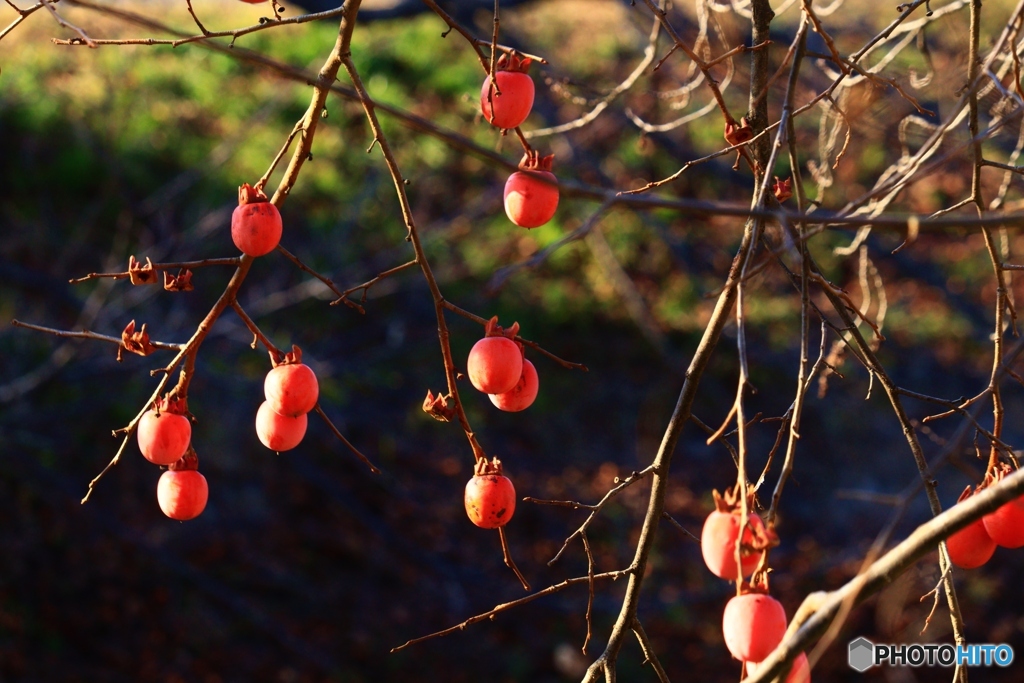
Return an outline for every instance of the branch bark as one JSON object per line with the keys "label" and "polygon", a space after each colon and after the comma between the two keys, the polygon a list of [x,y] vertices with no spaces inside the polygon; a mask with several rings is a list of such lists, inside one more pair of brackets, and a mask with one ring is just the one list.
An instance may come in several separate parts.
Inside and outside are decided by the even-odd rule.
{"label": "branch bark", "polygon": [[790,662],[828,629],[833,619],[848,602],[858,604],[891,583],[950,535],[1024,494],[1024,470],[1016,472],[997,484],[944,512],[918,527],[912,534],[881,557],[862,573],[835,591],[814,593],[808,596],[797,612],[799,620],[795,618],[784,640],[762,664],[756,674],[746,679],[743,683],[769,683]]}

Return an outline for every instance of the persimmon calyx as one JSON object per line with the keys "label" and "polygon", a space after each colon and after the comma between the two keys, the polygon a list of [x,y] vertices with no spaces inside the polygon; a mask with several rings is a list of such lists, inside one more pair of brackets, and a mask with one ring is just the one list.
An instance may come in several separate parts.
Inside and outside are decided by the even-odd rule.
{"label": "persimmon calyx", "polygon": [[131,320],[122,332],[121,336],[122,344],[117,353],[117,360],[120,362],[122,358],[122,351],[128,351],[145,357],[155,351],[155,347],[151,342],[144,323],[137,332],[136,327],[135,320]]}
{"label": "persimmon calyx", "polygon": [[[739,484],[738,484],[727,490],[721,495],[717,490],[713,490],[713,496],[717,510],[721,512],[734,512],[741,509],[740,496],[741,496]],[[747,506],[748,510],[752,510],[756,501],[756,490],[751,484],[746,485]]]}
{"label": "persimmon calyx", "polygon": [[510,327],[504,328],[498,325],[498,316],[493,316],[485,325],[485,337],[502,336],[514,341],[520,329],[518,322],[514,322]]}
{"label": "persimmon calyx", "polygon": [[496,63],[496,71],[502,71],[528,73],[529,67],[533,60],[520,54],[514,50],[510,54],[501,54]]}
{"label": "persimmon calyx", "polygon": [[783,180],[776,176],[774,179],[773,188],[772,187],[773,193],[777,201],[784,202],[793,196],[792,182],[792,178],[787,178]]}
{"label": "persimmon calyx", "polygon": [[172,393],[156,399],[153,403],[153,409],[158,413],[167,413],[181,415],[187,415],[188,412],[187,399],[183,397],[178,397]]}
{"label": "persimmon calyx", "polygon": [[495,456],[489,461],[484,457],[478,458],[474,467],[474,476],[485,476],[494,475],[503,476],[503,470],[501,461]]}
{"label": "persimmon calyx", "polygon": [[158,283],[157,275],[151,260],[148,256],[144,264],[131,255],[129,259],[129,264],[128,269],[129,279],[132,285],[145,285]]}
{"label": "persimmon calyx", "polygon": [[[779,545],[780,540],[774,528],[774,524],[764,525],[748,524],[739,538],[746,539],[746,533],[750,534],[749,540],[744,540],[741,544],[741,550],[745,553],[759,553]],[[716,490],[712,491],[716,512],[741,516],[741,507],[738,487],[735,486],[722,494]],[[750,516],[754,515],[755,492],[752,486],[748,486],[747,495],[747,508]]]}
{"label": "persimmon calyx", "polygon": [[976,492],[982,490],[998,483],[1004,478],[1015,471],[1013,467],[1006,463],[997,463],[994,468],[987,472],[982,482],[979,486]]}
{"label": "persimmon calyx", "polygon": [[168,272],[164,270],[164,290],[172,292],[184,292],[193,291],[194,287],[191,281],[192,275],[192,271],[188,269],[181,269],[177,275],[172,275]]}
{"label": "persimmon calyx", "polygon": [[278,352],[274,350],[268,351],[271,362],[273,368],[283,365],[298,364],[302,364],[302,351],[297,345],[293,344],[291,351],[282,355]]}
{"label": "persimmon calyx", "polygon": [[553,167],[554,153],[543,157],[535,150],[529,150],[524,155],[518,166],[521,171],[542,171],[551,172]]}
{"label": "persimmon calyx", "polygon": [[455,414],[454,406],[449,406],[450,395],[434,394],[428,389],[427,393],[422,405],[422,410],[436,420],[443,422],[449,422],[454,418]]}
{"label": "persimmon calyx", "polygon": [[269,202],[269,198],[260,187],[254,187],[245,182],[239,187],[238,196],[239,206],[248,204]]}
{"label": "persimmon calyx", "polygon": [[972,489],[972,485],[968,485],[957,499],[957,503],[960,503],[970,498],[976,492]]}
{"label": "persimmon calyx", "polygon": [[762,594],[766,595],[770,594],[768,575],[770,571],[768,568],[760,571],[756,571],[749,581],[745,581],[740,584],[738,590],[738,595],[753,594]]}
{"label": "persimmon calyx", "polygon": [[735,146],[751,140],[754,136],[753,131],[746,117],[742,117],[739,123],[733,120],[727,121],[725,126],[724,137],[731,146]]}
{"label": "persimmon calyx", "polygon": [[177,462],[168,465],[168,470],[175,471],[198,470],[199,461],[195,450],[190,446],[187,452]]}

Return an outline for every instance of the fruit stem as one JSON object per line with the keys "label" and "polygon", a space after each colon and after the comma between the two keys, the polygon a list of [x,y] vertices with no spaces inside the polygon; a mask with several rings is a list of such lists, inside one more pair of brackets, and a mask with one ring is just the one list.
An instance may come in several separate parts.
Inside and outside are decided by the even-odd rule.
{"label": "fruit stem", "polygon": [[254,336],[251,346],[254,350],[257,345],[257,341],[261,342],[268,351],[270,355],[272,364],[276,366],[279,361],[284,355],[266,336],[246,313],[234,298],[230,305],[249,330]]}
{"label": "fruit stem", "polygon": [[500,539],[505,563],[515,574],[520,581],[525,591],[530,591],[530,586],[523,575],[518,568],[512,558],[506,536],[504,526],[500,526],[498,529]]}

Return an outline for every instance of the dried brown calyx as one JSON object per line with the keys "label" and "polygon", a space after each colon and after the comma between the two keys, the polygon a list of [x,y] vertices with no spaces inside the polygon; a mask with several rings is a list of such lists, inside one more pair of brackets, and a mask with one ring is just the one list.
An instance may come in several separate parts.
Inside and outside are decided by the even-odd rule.
{"label": "dried brown calyx", "polygon": [[122,352],[126,350],[137,355],[146,356],[155,351],[155,346],[151,343],[150,338],[146,330],[146,324],[143,324],[137,332],[136,327],[135,320],[131,320],[121,334],[122,345],[118,348],[117,357],[119,363],[122,359]]}
{"label": "dried brown calyx", "polygon": [[254,187],[244,182],[239,188],[238,195],[239,206],[243,205],[257,203],[265,203],[270,201],[267,196],[263,191],[261,187]]}
{"label": "dried brown calyx", "polygon": [[490,476],[492,475],[503,476],[503,470],[501,462],[497,457],[493,457],[489,462],[486,457],[478,458],[475,464],[474,471],[474,476]]}
{"label": "dried brown calyx", "polygon": [[742,117],[739,123],[733,120],[727,121],[725,126],[724,137],[731,146],[735,146],[741,144],[750,140],[754,137],[752,129],[746,117]]}
{"label": "dried brown calyx", "polygon": [[[747,531],[743,532],[741,548],[744,552],[756,553],[770,549],[778,545],[780,541],[773,525],[747,524]],[[721,495],[716,489],[712,491],[715,507],[718,512],[735,515],[739,517],[742,513],[741,496],[738,484]],[[755,516],[756,493],[753,486],[748,485],[746,490],[748,516]],[[746,540],[748,532],[751,540]]]}
{"label": "dried brown calyx", "polygon": [[498,59],[496,63],[496,70],[503,71],[527,73],[532,62],[531,58],[523,56],[514,50],[507,54],[502,54]]}
{"label": "dried brown calyx", "polygon": [[302,360],[302,351],[297,345],[293,344],[290,352],[281,355],[273,350],[269,352],[271,362],[273,367],[277,367],[281,365],[297,364],[301,364]]}
{"label": "dried brown calyx", "polygon": [[193,274],[191,270],[187,269],[181,269],[177,275],[172,275],[168,272],[164,270],[164,290],[172,292],[188,292],[194,289],[191,280]]}
{"label": "dried brown calyx", "polygon": [[187,399],[178,397],[172,393],[157,399],[153,402],[153,408],[158,414],[164,412],[172,414],[184,415],[188,414]]}
{"label": "dried brown calyx", "polygon": [[514,322],[510,327],[504,328],[498,325],[498,316],[493,316],[485,325],[485,337],[503,336],[514,341],[520,328],[518,322]]}
{"label": "dried brown calyx", "polygon": [[188,450],[182,458],[168,466],[168,470],[175,471],[194,470],[198,470],[198,458],[194,449],[190,446]]}
{"label": "dried brown calyx", "polygon": [[986,474],[983,480],[977,488],[976,493],[998,483],[1015,471],[1013,467],[1005,462],[1001,462],[994,465]]}
{"label": "dried brown calyx", "polygon": [[537,171],[552,172],[554,156],[553,154],[542,157],[536,150],[528,150],[524,155],[518,166],[521,171]]}
{"label": "dried brown calyx", "polygon": [[131,255],[129,259],[128,273],[130,281],[132,285],[138,285],[157,284],[158,280],[151,259],[147,257],[144,264]]}
{"label": "dried brown calyx", "polygon": [[759,568],[757,568],[749,581],[745,581],[740,584],[737,592],[739,595],[752,594],[762,594],[766,595],[770,594],[770,588],[768,575],[771,570]]}
{"label": "dried brown calyx", "polygon": [[439,394],[435,396],[428,388],[428,391],[422,405],[422,410],[436,420],[443,422],[449,422],[454,418],[455,414],[454,407],[449,405],[450,396]]}
{"label": "dried brown calyx", "polygon": [[778,177],[775,177],[772,190],[775,197],[780,203],[785,201],[793,196],[792,182],[792,178],[787,178],[783,180]]}

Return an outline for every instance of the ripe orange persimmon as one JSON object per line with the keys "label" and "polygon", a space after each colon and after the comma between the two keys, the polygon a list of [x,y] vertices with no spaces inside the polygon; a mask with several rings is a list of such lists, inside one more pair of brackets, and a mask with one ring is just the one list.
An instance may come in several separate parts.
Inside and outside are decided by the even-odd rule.
{"label": "ripe orange persimmon", "polygon": [[[721,578],[729,580],[736,580],[738,576],[735,556],[736,542],[739,537],[740,521],[741,517],[738,511],[724,512],[716,509],[706,518],[701,535],[701,549],[704,560],[710,571]],[[749,523],[743,534],[743,546],[752,546],[756,537],[764,532],[764,524],[758,515],[751,513],[749,517]],[[754,572],[764,552],[741,548],[741,561],[744,578]]]}
{"label": "ripe orange persimmon", "polygon": [[165,515],[172,519],[183,521],[195,518],[204,510],[208,500],[208,485],[205,477],[197,471],[198,460],[193,451],[190,451],[160,476],[157,488],[158,504]]}
{"label": "ripe orange persimmon", "polygon": [[281,216],[276,206],[270,202],[262,191],[245,183],[239,189],[239,205],[232,214],[231,233],[234,244],[241,252],[251,257],[262,256],[274,250],[279,243],[283,230]]}
{"label": "ripe orange persimmon", "polygon": [[191,424],[188,418],[183,414],[186,410],[183,401],[170,401],[166,399],[160,399],[154,408],[144,413],[137,427],[137,439],[140,450],[145,458],[156,465],[168,465],[177,461],[186,453],[191,439]]}
{"label": "ripe orange persimmon", "polygon": [[[972,569],[982,566],[991,558],[995,551],[996,543],[988,534],[983,519],[978,519],[946,539],[946,544],[950,560],[954,565],[964,569]],[[958,504],[970,497],[973,493],[969,485],[958,499]]]}
{"label": "ripe orange persimmon", "polygon": [[[264,386],[266,400],[274,411],[282,415],[293,417],[307,413],[315,407],[319,393],[318,382],[315,374],[310,367],[300,362],[285,362],[274,367],[266,376]],[[294,358],[295,351],[288,355]]]}
{"label": "ripe orange persimmon", "polygon": [[467,360],[467,374],[473,386],[480,391],[490,394],[501,394],[514,390],[523,372],[523,354],[516,343],[504,336],[487,336],[480,340],[472,347]]}
{"label": "ripe orange persimmon", "polygon": [[295,416],[287,416],[279,414],[272,409],[269,402],[265,401],[259,407],[256,418],[256,431],[261,442],[268,448],[277,452],[281,452],[293,449],[301,442],[306,431],[308,421],[306,413]]}
{"label": "ripe orange persimmon", "polygon": [[784,609],[780,603],[769,595],[758,592],[752,592],[733,597],[727,604],[723,616],[723,634],[726,645],[733,657],[742,661],[755,663],[760,662],[768,656],[781,641],[786,631],[787,621]]}
{"label": "ripe orange persimmon", "polygon": [[511,390],[502,393],[489,395],[490,401],[501,410],[509,412],[518,412],[526,409],[535,401],[539,388],[539,377],[532,362],[523,358],[522,363],[522,373],[518,382]]}
{"label": "ripe orange persimmon", "polygon": [[482,112],[486,120],[498,128],[507,129],[515,128],[525,121],[531,111],[535,94],[535,87],[532,79],[527,73],[531,60],[512,53],[512,55],[503,55],[497,60],[495,80],[498,87],[492,92],[490,75],[486,77],[482,87],[480,99]]}
{"label": "ripe orange persimmon", "polygon": [[465,486],[464,501],[468,518],[478,527],[491,529],[504,526],[513,516],[516,504],[516,496],[513,484],[507,477],[503,476],[501,464],[496,457],[489,462],[485,459],[478,460],[474,475]]}
{"label": "ripe orange persimmon", "polygon": [[554,215],[558,207],[559,193],[555,176],[551,172],[553,155],[541,158],[527,153],[519,165],[520,171],[515,172],[508,178],[504,190],[504,204],[507,216],[514,224],[528,229],[538,227],[548,222]]}
{"label": "ripe orange persimmon", "polygon": [[[790,672],[786,678],[784,683],[811,683],[811,671],[808,659],[805,653],[801,652],[794,660]],[[746,670],[748,675],[754,675],[760,667],[760,663],[746,662]]]}

